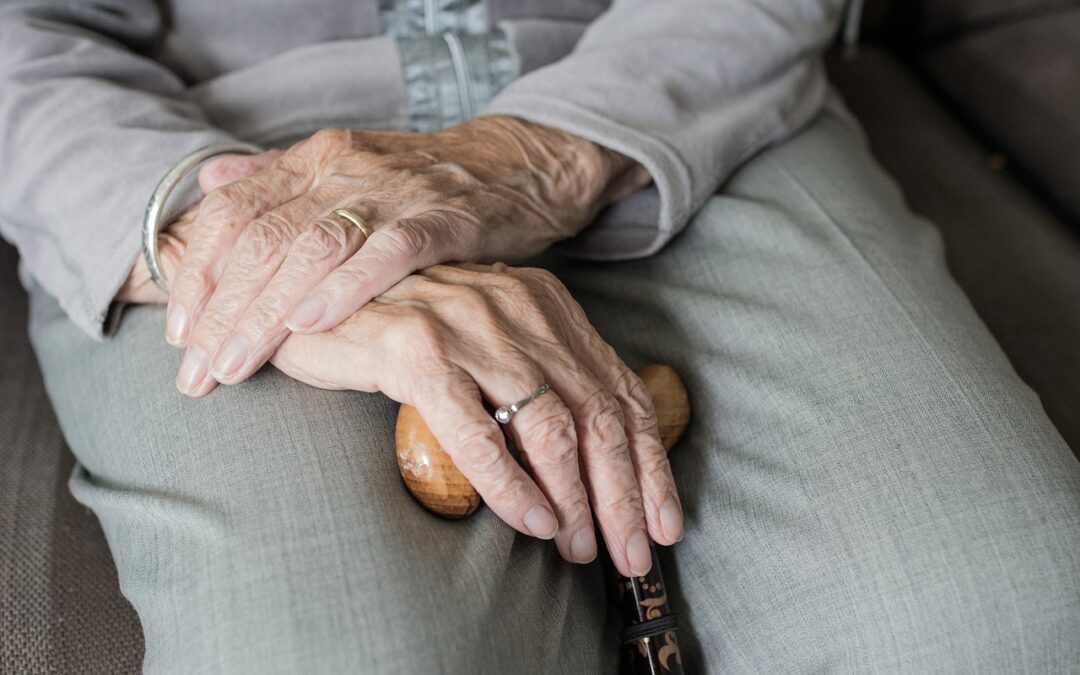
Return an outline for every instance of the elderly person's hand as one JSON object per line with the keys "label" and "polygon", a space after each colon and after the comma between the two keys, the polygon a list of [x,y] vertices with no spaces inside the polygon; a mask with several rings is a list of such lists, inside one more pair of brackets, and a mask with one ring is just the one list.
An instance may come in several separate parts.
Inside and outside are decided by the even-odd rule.
{"label": "elderly person's hand", "polygon": [[[581,309],[555,277],[544,270],[465,264],[431,267],[411,275],[326,333],[290,336],[273,357],[273,364],[294,378],[320,387],[382,392],[397,401],[415,405],[443,447],[497,515],[520,532],[540,538],[554,538],[563,558],[578,563],[592,561],[597,551],[592,514],[598,522],[616,567],[626,576],[644,575],[651,565],[648,536],[663,544],[673,544],[683,536],[683,516],[672,474],[659,437],[652,401],[641,380],[596,333]],[[501,428],[482,403],[498,406],[521,400],[544,383],[551,389],[520,409],[507,424],[529,473],[508,453]]]}
{"label": "elderly person's hand", "polygon": [[[597,553],[592,524],[595,514],[616,567],[625,575],[644,574],[651,562],[646,535],[663,544],[673,544],[682,537],[684,518],[666,455],[660,443],[652,401],[640,380],[600,337],[562,284],[544,270],[468,264],[433,267],[409,276],[331,330],[311,335],[291,334],[271,359],[275,366],[296,379],[325,388],[379,391],[398,401],[416,406],[442,445],[496,513],[519,532],[554,539],[564,559],[586,563]],[[208,163],[199,174],[200,185],[207,193],[271,165],[278,152],[250,157],[224,157]],[[198,207],[181,214],[160,237],[159,255],[166,274],[172,276],[197,225]],[[508,425],[532,478],[508,454],[500,428],[482,404],[486,400],[497,406],[519,400],[545,381],[552,389],[521,409]],[[165,302],[140,259],[116,299],[128,302]],[[207,379],[193,395],[208,393],[216,383]]]}
{"label": "elderly person's hand", "polygon": [[[270,166],[283,153],[277,149],[254,155],[219,155],[206,162],[198,172],[198,182],[201,190],[207,194],[225,185],[250,176]],[[158,262],[167,278],[174,278],[187,247],[187,242],[192,236],[199,212],[199,203],[183,212],[158,234]],[[145,258],[141,254],[114,299],[120,302],[140,304],[168,302],[168,297],[153,281],[145,262]]]}
{"label": "elderly person's hand", "polygon": [[[439,262],[521,259],[581,230],[602,207],[648,182],[648,174],[632,160],[572,135],[511,117],[481,117],[434,134],[325,130],[291,148],[266,169],[209,193],[200,206],[188,246],[175,275],[169,303],[166,334],[169,343],[188,348],[176,382],[184,393],[205,392],[210,382],[237,383],[259,369],[291,331],[313,333],[331,328],[412,272]],[[360,215],[374,233],[369,237],[332,211],[344,207]]]}

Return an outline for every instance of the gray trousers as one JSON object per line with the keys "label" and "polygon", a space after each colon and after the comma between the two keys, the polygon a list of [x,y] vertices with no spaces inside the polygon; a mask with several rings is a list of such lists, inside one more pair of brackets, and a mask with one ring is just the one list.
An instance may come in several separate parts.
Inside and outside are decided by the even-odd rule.
{"label": "gray trousers", "polygon": [[[885,671],[1080,672],[1080,466],[947,272],[938,231],[909,212],[895,186],[872,160],[858,132],[827,114],[792,140],[751,160],[663,253],[646,260],[605,265],[548,257],[542,261],[566,282],[603,335],[633,367],[659,361],[673,364],[688,383],[695,419],[672,457],[687,516],[687,538],[663,557],[682,631],[687,672]],[[175,391],[172,382],[181,354],[164,343],[161,307],[129,308],[114,339],[97,344],[74,327],[51,299],[37,290],[32,301],[32,336],[60,422],[80,463],[70,483],[75,496],[99,515],[116,561],[123,591],[138,611],[146,636],[146,669],[153,672],[612,673],[616,639],[600,567],[564,564],[551,544],[520,537],[486,511],[460,523],[436,520],[413,502],[399,480],[393,452],[395,405],[380,395],[314,390],[267,368],[249,381],[192,402]]]}

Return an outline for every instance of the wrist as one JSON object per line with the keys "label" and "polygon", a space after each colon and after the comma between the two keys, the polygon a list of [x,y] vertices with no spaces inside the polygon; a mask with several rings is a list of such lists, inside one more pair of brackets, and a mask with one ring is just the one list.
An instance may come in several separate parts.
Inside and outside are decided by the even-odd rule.
{"label": "wrist", "polygon": [[511,166],[511,175],[525,176],[531,193],[541,196],[546,205],[559,211],[572,235],[584,228],[600,210],[650,183],[651,178],[647,170],[632,158],[571,133],[511,116],[493,115],[469,120],[487,137],[497,139],[495,145],[505,146],[504,157]]}

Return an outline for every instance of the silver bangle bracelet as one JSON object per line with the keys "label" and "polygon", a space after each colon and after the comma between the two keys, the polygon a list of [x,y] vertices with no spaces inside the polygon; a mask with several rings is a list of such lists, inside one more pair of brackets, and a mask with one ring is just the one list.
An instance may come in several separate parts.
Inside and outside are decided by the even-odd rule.
{"label": "silver bangle bracelet", "polygon": [[200,164],[210,158],[222,154],[236,154],[249,155],[263,152],[262,148],[249,143],[224,143],[207,146],[190,153],[184,157],[168,171],[158,183],[147,205],[143,218],[142,247],[146,265],[154,282],[163,292],[168,293],[168,285],[158,261],[158,234],[162,225],[161,220],[169,197],[180,181]]}

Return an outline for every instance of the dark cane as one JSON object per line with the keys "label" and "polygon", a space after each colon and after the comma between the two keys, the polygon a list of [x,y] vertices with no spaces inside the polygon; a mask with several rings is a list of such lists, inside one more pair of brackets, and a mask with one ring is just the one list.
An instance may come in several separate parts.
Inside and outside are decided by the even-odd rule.
{"label": "dark cane", "polygon": [[[615,592],[623,622],[620,671],[625,675],[683,674],[682,663],[676,635],[677,621],[669,605],[669,589],[664,580],[655,545],[651,545],[653,566],[645,577],[620,576],[608,561],[609,572],[614,579]],[[400,472],[408,489],[425,508],[442,517],[460,519],[472,514],[480,505],[480,497],[435,438],[415,408],[403,404],[399,411],[396,430],[396,449]],[[670,451],[686,430],[689,420],[689,400],[684,386],[675,371],[667,366],[654,364],[646,367],[639,373],[654,402],[661,440],[666,450]]]}

